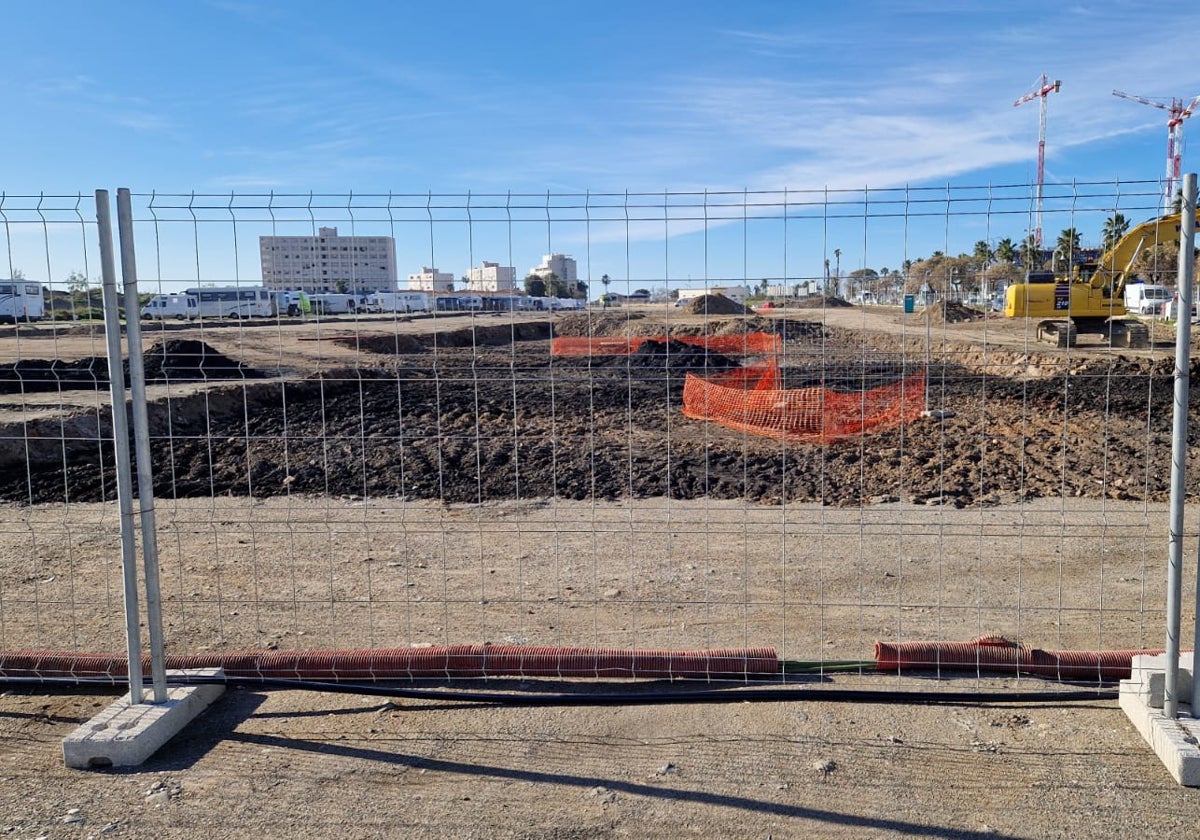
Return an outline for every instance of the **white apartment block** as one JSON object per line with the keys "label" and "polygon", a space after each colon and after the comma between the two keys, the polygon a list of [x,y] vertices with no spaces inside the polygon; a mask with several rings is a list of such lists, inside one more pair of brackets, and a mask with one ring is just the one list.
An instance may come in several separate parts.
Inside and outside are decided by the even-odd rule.
{"label": "white apartment block", "polygon": [[260,236],[260,250],[263,285],[272,290],[300,290],[312,293],[345,291],[356,295],[376,291],[394,291],[397,287],[395,245],[393,237],[379,236],[339,236],[336,227],[321,227],[317,236]]}
{"label": "white apartment block", "polygon": [[411,290],[437,293],[454,291],[453,285],[455,281],[454,274],[447,272],[440,272],[435,268],[423,267],[420,273],[408,275],[409,289]]}
{"label": "white apartment block", "polygon": [[497,263],[484,261],[479,268],[471,268],[468,273],[468,291],[479,292],[504,293],[510,293],[516,290],[515,283],[515,268],[510,266],[501,266]]}
{"label": "white apartment block", "polygon": [[553,253],[543,257],[541,264],[531,269],[529,274],[537,276],[545,280],[549,279],[551,274],[555,275],[573,291],[578,280],[576,260],[567,254]]}

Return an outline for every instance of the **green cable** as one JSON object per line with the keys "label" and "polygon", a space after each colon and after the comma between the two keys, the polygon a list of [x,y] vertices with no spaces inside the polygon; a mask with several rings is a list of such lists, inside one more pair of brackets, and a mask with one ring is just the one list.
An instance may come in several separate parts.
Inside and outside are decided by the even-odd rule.
{"label": "green cable", "polygon": [[817,661],[793,660],[780,660],[780,674],[815,674],[835,672],[863,672],[876,670],[876,662],[872,660],[839,660]]}

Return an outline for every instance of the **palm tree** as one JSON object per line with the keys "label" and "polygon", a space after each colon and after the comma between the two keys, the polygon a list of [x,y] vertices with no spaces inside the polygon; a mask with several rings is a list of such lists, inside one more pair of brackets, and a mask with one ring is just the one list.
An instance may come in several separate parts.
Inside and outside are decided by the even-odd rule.
{"label": "palm tree", "polygon": [[980,240],[975,243],[973,254],[974,259],[978,262],[981,267],[986,267],[993,257],[994,253],[986,240]]}
{"label": "palm tree", "polygon": [[1054,251],[1056,261],[1061,258],[1065,260],[1068,271],[1074,262],[1075,255],[1080,249],[1080,235],[1076,228],[1070,226],[1059,234]]}
{"label": "palm tree", "polygon": [[994,256],[998,261],[1006,263],[1013,263],[1016,258],[1016,248],[1011,238],[1004,238],[999,241],[994,252]]}
{"label": "palm tree", "polygon": [[1129,221],[1122,213],[1114,212],[1105,222],[1102,231],[1102,247],[1105,252],[1111,250],[1122,237],[1128,232],[1130,225]]}
{"label": "palm tree", "polygon": [[1041,268],[1042,256],[1042,250],[1039,245],[1035,234],[1030,234],[1023,241],[1021,247],[1021,253],[1022,265],[1026,271],[1035,270]]}
{"label": "palm tree", "polygon": [[605,291],[605,295],[607,295],[607,291],[610,284],[612,282],[610,278],[607,274],[603,274],[601,278],[601,282],[604,287]]}

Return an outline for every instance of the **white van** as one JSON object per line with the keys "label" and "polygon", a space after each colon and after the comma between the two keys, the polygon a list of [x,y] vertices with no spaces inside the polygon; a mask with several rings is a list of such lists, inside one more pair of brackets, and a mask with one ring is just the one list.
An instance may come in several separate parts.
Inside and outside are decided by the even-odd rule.
{"label": "white van", "polygon": [[1159,314],[1164,304],[1168,303],[1173,297],[1173,293],[1166,286],[1154,285],[1139,282],[1129,284],[1125,287],[1124,298],[1125,307],[1128,312],[1139,315]]}
{"label": "white van", "polygon": [[310,295],[314,313],[325,315],[352,314],[358,311],[358,301],[354,295],[346,293],[319,293]]}
{"label": "white van", "polygon": [[198,302],[196,297],[186,294],[154,295],[142,310],[141,319],[158,320],[163,321],[168,319],[191,320],[198,316]]}

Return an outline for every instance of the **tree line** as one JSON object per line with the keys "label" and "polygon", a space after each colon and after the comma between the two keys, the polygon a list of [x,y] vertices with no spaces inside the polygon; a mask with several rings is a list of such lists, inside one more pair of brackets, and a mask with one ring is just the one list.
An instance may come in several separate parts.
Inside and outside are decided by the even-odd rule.
{"label": "tree line", "polygon": [[[1083,249],[1081,232],[1074,226],[1061,230],[1052,248],[1040,247],[1032,234],[1017,242],[1010,238],[1000,239],[994,247],[986,240],[976,241],[972,252],[951,256],[936,250],[928,257],[904,261],[900,271],[860,269],[849,274],[850,291],[875,290],[880,286],[915,294],[927,289],[944,296],[963,296],[973,293],[993,293],[1024,279],[1029,270],[1050,270],[1060,277],[1069,275],[1073,267],[1112,249],[1130,230],[1130,222],[1124,214],[1115,211],[1103,223],[1098,250]],[[1178,243],[1163,242],[1141,249],[1131,266],[1131,273],[1150,283],[1173,284],[1178,269]]]}

